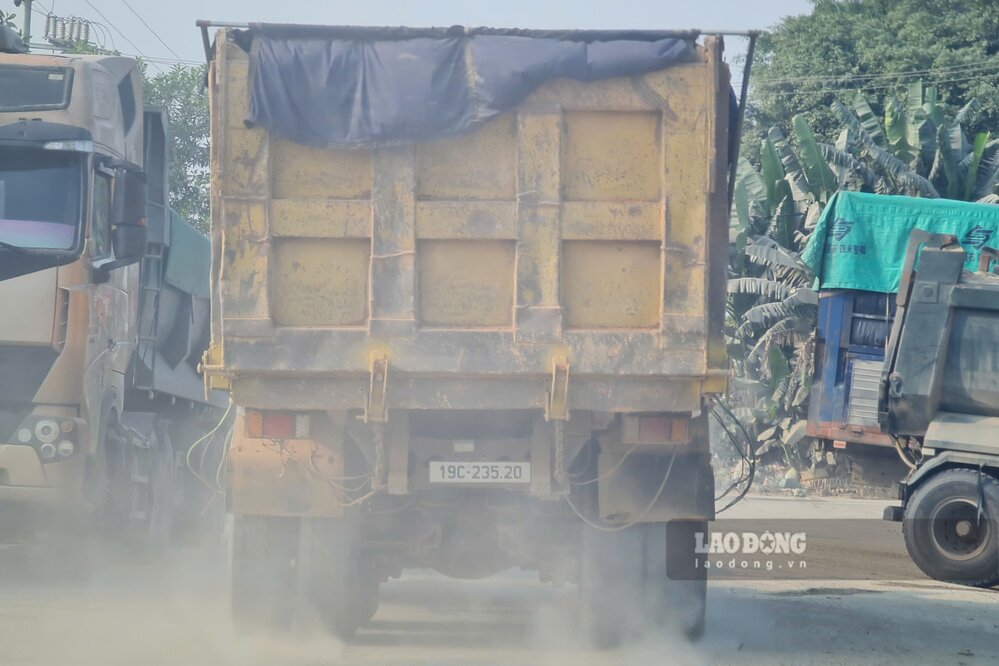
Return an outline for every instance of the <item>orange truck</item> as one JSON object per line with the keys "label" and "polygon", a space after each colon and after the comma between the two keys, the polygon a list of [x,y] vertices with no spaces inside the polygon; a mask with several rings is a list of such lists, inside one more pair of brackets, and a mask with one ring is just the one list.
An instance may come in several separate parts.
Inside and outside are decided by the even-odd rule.
{"label": "orange truck", "polygon": [[203,364],[210,387],[228,390],[238,410],[227,461],[227,498],[234,520],[232,607],[238,625],[280,625],[314,612],[338,635],[350,636],[375,613],[380,583],[420,566],[459,578],[481,578],[515,566],[538,571],[541,581],[579,583],[582,608],[597,644],[626,640],[633,627],[672,623],[693,637],[704,629],[705,577],[692,545],[714,512],[706,401],[726,389],[727,363],[722,334],[727,257],[730,85],[720,37],[677,32],[553,32],[457,28],[428,30],[204,23],[212,119],[212,341]]}

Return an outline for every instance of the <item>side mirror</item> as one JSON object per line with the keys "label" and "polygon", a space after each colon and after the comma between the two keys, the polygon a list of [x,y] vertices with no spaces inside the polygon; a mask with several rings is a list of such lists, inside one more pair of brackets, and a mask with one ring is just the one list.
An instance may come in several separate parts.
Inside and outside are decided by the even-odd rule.
{"label": "side mirror", "polygon": [[118,167],[115,171],[115,181],[114,196],[112,206],[112,225],[138,225],[146,216],[146,188],[145,175],[140,172]]}
{"label": "side mirror", "polygon": [[116,258],[115,263],[120,266],[134,263],[142,258],[146,251],[147,235],[147,227],[140,224],[126,224],[122,223],[113,228],[112,237],[112,247]]}
{"label": "side mirror", "polygon": [[146,186],[144,173],[115,163],[115,182],[111,212],[112,233],[111,238],[114,260],[101,264],[92,278],[98,283],[108,282],[112,270],[133,264],[141,260],[146,251],[148,229],[145,224],[146,210]]}

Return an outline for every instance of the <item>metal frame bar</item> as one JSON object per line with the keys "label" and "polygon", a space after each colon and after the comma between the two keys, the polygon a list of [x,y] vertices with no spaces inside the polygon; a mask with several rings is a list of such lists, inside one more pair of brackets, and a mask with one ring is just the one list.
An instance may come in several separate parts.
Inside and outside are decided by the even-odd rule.
{"label": "metal frame bar", "polygon": [[[332,26],[287,24],[288,28],[335,32],[339,36],[355,35],[359,37],[394,30],[398,31],[407,38],[425,36],[450,36],[476,34],[521,34],[525,36],[538,35],[561,35],[594,40],[614,35],[628,35],[634,38],[653,39],[672,37],[682,37],[695,38],[707,35],[716,35],[746,37],[751,40],[750,53],[760,30],[709,30],[699,29],[675,30],[507,30],[479,27],[456,26],[445,28],[410,28],[404,29],[375,26]],[[249,29],[253,26],[264,25],[283,25],[258,23],[218,21],[199,19],[195,25],[201,29],[203,44],[207,60],[211,60],[211,46],[208,32],[209,28]]]}
{"label": "metal frame bar", "polygon": [[734,135],[731,150],[731,162],[729,167],[728,202],[730,210],[733,202],[736,177],[747,101],[749,83],[753,61],[756,42],[762,31],[749,31],[743,35],[749,38],[745,64],[741,83],[740,96]]}

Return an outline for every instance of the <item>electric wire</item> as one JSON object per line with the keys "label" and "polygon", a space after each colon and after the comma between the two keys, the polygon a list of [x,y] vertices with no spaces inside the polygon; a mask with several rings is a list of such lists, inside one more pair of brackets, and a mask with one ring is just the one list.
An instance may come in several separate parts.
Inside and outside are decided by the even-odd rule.
{"label": "electric wire", "polygon": [[[712,411],[718,421],[722,426],[729,438],[730,443],[744,459],[748,465],[748,473],[745,478],[745,485],[737,496],[720,509],[716,510],[716,515],[725,511],[744,499],[750,490],[755,479],[757,461],[753,440],[744,426],[724,400],[720,399],[715,399],[715,406],[726,414],[736,425],[742,434],[746,445],[745,452],[737,446],[737,439],[728,428],[720,417]],[[729,489],[717,500],[723,498],[732,489]]]}
{"label": "electric wire", "polygon": [[169,51],[179,60],[183,60],[180,55],[169,46],[163,39],[145,20],[132,6],[127,0],[122,0],[123,3],[136,17],[159,41]]}
{"label": "electric wire", "polygon": [[112,28],[119,34],[140,54],[143,59],[149,60],[150,64],[162,73],[166,71],[153,60],[147,57],[138,46],[114,24],[108,17],[103,14],[91,0],[86,0],[87,4]]}
{"label": "electric wire", "polygon": [[619,525],[607,526],[609,525],[601,525],[584,516],[573,503],[569,495],[564,496],[567,504],[580,520],[590,527],[597,530],[607,532],[618,532],[629,528],[641,522],[655,506],[666,487],[671,474],[678,450],[674,448],[666,471],[663,480],[653,498],[646,508],[632,521]]}
{"label": "electric wire", "polygon": [[188,448],[185,459],[188,470],[207,487],[217,493],[221,492],[217,486],[213,484],[200,473],[194,469],[191,460],[192,454],[197,447],[207,440],[213,437],[226,421],[228,416],[231,412],[233,405],[231,399],[229,404],[219,421],[210,431],[203,435],[198,439]]}
{"label": "electric wire", "polygon": [[632,453],[638,448],[637,444],[629,448],[611,469],[606,471],[605,473],[594,478],[584,481],[573,481],[570,477],[569,484],[577,486],[583,486],[592,484],[608,478],[618,470]]}
{"label": "electric wire", "polygon": [[[771,95],[790,96],[802,94],[808,94],[815,95],[848,92],[852,90],[870,91],[896,89],[903,83],[899,82],[898,83],[872,86],[833,88],[816,90],[790,91],[769,91],[765,94]],[[951,79],[935,80],[926,81],[925,83],[931,85],[942,85],[975,80],[987,79],[999,76],[999,71],[989,73]]]}
{"label": "electric wire", "polygon": [[936,75],[948,75],[974,71],[999,69],[999,60],[989,62],[967,63],[936,68],[864,74],[835,74],[807,75],[795,77],[754,78],[754,83],[758,85],[777,85],[787,83],[810,82],[831,82],[835,83],[851,81],[873,81],[879,79],[888,79],[907,78],[913,76]]}
{"label": "electric wire", "polygon": [[731,483],[725,491],[714,498],[716,502],[721,500],[737,487],[748,480],[749,459],[745,452],[737,445],[736,439],[722,418],[713,409],[711,414],[728,437],[728,441],[739,455],[740,459],[740,477]]}

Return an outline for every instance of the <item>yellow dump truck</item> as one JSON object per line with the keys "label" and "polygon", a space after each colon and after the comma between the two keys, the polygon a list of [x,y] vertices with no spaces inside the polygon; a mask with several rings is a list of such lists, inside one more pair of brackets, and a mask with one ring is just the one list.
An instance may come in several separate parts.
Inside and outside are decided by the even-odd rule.
{"label": "yellow dump truck", "polygon": [[266,25],[221,27],[211,47],[202,22],[211,63],[213,300],[212,342],[202,364],[212,388],[227,388],[239,410],[227,460],[228,508],[235,515],[231,598],[236,623],[275,625],[314,611],[335,633],[348,637],[376,612],[379,583],[417,566],[461,578],[482,578],[512,567],[537,570],[543,582],[579,582],[582,611],[598,643],[619,642],[637,628],[672,622],[694,637],[703,629],[705,578],[692,544],[713,516],[713,479],[708,450],[706,398],[725,389],[726,363],[722,334],[727,246],[730,86],[720,38],[670,32],[549,32],[483,29],[393,29]]}

